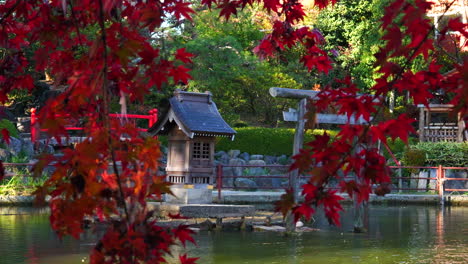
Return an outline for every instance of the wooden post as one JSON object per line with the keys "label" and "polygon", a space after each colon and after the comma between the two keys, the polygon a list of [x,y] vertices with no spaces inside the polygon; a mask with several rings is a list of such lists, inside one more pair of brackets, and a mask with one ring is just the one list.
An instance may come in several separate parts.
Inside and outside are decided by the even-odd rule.
{"label": "wooden post", "polygon": [[[368,220],[367,222],[368,214],[368,203],[364,201],[360,203],[358,201],[358,194],[354,192],[353,198],[354,212],[353,210],[354,216],[354,226],[353,231],[356,233],[363,233],[367,232],[367,228]],[[361,179],[359,178],[357,174],[355,174],[354,177],[356,183],[361,183]],[[356,146],[355,153],[359,153],[361,150],[360,146]]]}
{"label": "wooden post", "polygon": [[462,115],[461,117],[461,113],[458,113],[457,118],[458,116],[458,121],[457,128],[458,126],[457,135],[457,142],[463,142],[463,133],[465,126],[465,125]]}
{"label": "wooden post", "polygon": [[424,122],[425,124],[424,120],[425,116],[424,115],[424,107],[422,107],[420,108],[419,119],[419,140],[420,142],[424,142]]}
{"label": "wooden post", "polygon": [[402,193],[402,169],[400,166],[398,169],[398,178],[399,176],[398,183],[399,193]]}
{"label": "wooden post", "polygon": [[[298,120],[296,124],[296,128],[294,137],[293,150],[293,156],[298,154],[303,145],[305,124],[306,120],[304,118],[306,107],[307,99],[303,97],[300,101],[298,105]],[[297,169],[290,172],[290,184],[293,194],[294,203],[298,203],[298,194],[299,188],[298,175],[299,173]],[[286,232],[294,232],[296,227],[294,221],[294,217],[290,211],[286,218]]]}
{"label": "wooden post", "polygon": [[223,169],[221,164],[218,164],[217,167],[217,182],[218,198],[218,203],[221,203],[221,197],[222,181],[222,171]]}

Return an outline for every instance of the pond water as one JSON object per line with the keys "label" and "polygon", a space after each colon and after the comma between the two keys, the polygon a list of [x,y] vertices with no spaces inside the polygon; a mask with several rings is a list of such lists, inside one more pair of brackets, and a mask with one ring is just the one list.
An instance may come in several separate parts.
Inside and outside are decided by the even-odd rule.
{"label": "pond water", "polygon": [[[436,207],[409,206],[393,207],[370,207],[368,232],[364,234],[351,234],[352,220],[351,213],[344,213],[342,218],[343,226],[339,228],[329,226],[323,216],[317,215],[313,227],[321,229],[320,230],[288,237],[278,233],[248,232],[202,232],[196,236],[197,246],[192,246],[187,249],[189,256],[197,256],[201,258],[197,263],[221,263],[225,264],[244,263],[278,263],[283,264],[312,263],[468,263],[468,207],[447,207],[443,209]],[[87,262],[87,254],[92,248],[95,237],[85,234],[79,242],[69,238],[60,241],[49,228],[47,210],[28,208],[0,208],[0,263],[11,264],[25,263],[30,264],[75,264]]]}

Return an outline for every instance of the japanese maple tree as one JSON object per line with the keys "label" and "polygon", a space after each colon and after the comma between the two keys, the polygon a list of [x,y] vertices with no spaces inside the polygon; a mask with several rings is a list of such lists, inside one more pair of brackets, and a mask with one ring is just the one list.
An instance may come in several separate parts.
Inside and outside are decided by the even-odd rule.
{"label": "japanese maple tree", "polygon": [[[15,89],[34,89],[32,71],[48,71],[54,78],[56,85],[66,85],[66,90],[48,103],[40,112],[39,124],[58,140],[67,135],[64,126],[78,120],[84,122],[86,138],[72,149],[66,149],[60,158],[44,154],[36,164],[37,171],[51,164],[55,169],[49,180],[35,193],[39,201],[50,195],[51,225],[59,236],[70,235],[78,238],[83,231],[82,220],[87,216],[96,216],[111,223],[108,229],[91,253],[90,263],[161,263],[174,243],[194,242],[186,225],[170,229],[159,227],[147,207],[147,198],[156,198],[169,191],[168,184],[157,172],[160,153],[157,139],[140,136],[133,124],[125,124],[109,118],[109,102],[115,96],[139,102],[153,87],[160,88],[166,83],[187,82],[190,78],[188,67],[192,56],[183,49],[176,51],[169,59],[160,57],[159,48],[152,46],[151,33],[162,24],[166,16],[176,20],[189,19],[194,12],[189,1],[177,0],[158,1],[102,0],[9,0],[0,3],[0,38],[2,56],[0,60],[0,101],[5,102],[9,92]],[[368,121],[381,112],[385,96],[392,91],[407,91],[415,103],[428,104],[432,91],[438,89],[454,94],[451,102],[465,116],[468,109],[468,60],[452,65],[457,71],[445,78],[441,75],[437,61],[431,61],[427,70],[412,73],[409,68],[410,62],[418,57],[430,60],[433,47],[433,27],[425,15],[432,3],[422,0],[395,0],[389,4],[381,21],[386,43],[376,55],[375,69],[380,75],[370,95],[359,95],[358,90],[349,77],[338,81],[340,88],[325,87],[315,103],[316,112],[333,106],[338,112],[354,118],[362,117]],[[414,121],[403,114],[395,120],[373,121],[367,125],[344,125],[341,131],[333,140],[326,134],[318,137],[296,156],[292,169],[297,168],[311,177],[303,187],[304,203],[296,204],[287,197],[280,204],[282,213],[291,209],[296,216],[312,217],[316,206],[323,205],[329,221],[339,225],[340,196],[325,187],[332,178],[340,180],[342,191],[358,196],[360,201],[367,200],[374,184],[381,185],[374,191],[379,195],[388,192],[389,172],[384,159],[373,146],[379,140],[386,144],[387,138],[407,140]],[[260,58],[265,59],[300,44],[304,50],[301,62],[310,70],[316,70],[325,74],[333,67],[333,61],[322,47],[324,40],[319,31],[298,25],[306,15],[300,0],[201,0],[203,5],[221,10],[220,15],[228,20],[247,5],[259,5],[278,18],[273,27],[255,49]],[[467,25],[458,20],[451,20],[446,31],[455,31],[468,38]],[[335,4],[335,0],[314,1],[318,9]],[[179,258],[182,263],[194,263],[195,259],[182,254]],[[357,174],[357,181],[343,181],[347,174]],[[34,57],[27,59],[24,49],[34,50]],[[2,131],[4,138],[8,139],[8,134]]]}

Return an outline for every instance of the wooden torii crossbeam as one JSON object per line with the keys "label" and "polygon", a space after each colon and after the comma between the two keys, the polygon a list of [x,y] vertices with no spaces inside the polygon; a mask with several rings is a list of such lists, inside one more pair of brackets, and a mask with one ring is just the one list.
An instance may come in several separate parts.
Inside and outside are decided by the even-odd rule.
{"label": "wooden torii crossbeam", "polygon": [[[297,110],[293,109],[289,109],[289,111],[283,113],[284,121],[293,121],[297,122],[295,131],[293,147],[293,155],[298,154],[303,145],[305,125],[306,121],[304,117],[306,109],[306,104],[308,99],[317,100],[318,98],[319,91],[272,87],[269,90],[270,95],[274,97],[294,99],[300,99]],[[361,117],[357,119],[352,116],[349,119],[347,115],[328,114],[316,114],[316,123],[337,124],[365,124],[369,123]],[[290,173],[290,185],[292,189],[294,197],[294,202],[297,203],[298,199],[298,192],[299,188],[298,183],[298,170],[296,169]],[[361,207],[357,205],[357,201],[355,201],[355,228],[362,228],[363,223]],[[294,231],[295,225],[290,220],[287,224],[287,231]]]}

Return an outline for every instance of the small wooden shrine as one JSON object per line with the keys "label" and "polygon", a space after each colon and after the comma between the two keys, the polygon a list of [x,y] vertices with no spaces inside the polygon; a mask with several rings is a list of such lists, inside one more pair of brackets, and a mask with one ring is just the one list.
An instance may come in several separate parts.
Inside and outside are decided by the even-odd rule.
{"label": "small wooden shrine", "polygon": [[454,106],[449,104],[429,104],[429,108],[424,105],[417,105],[420,111],[419,116],[419,138],[421,142],[436,142],[440,141],[459,142],[467,141],[467,132],[464,130],[465,126],[463,119],[460,114],[454,113]]}
{"label": "small wooden shrine", "polygon": [[168,155],[166,171],[168,181],[175,184],[213,184],[215,174],[214,157],[216,137],[227,137],[233,140],[236,133],[224,120],[221,116],[209,92],[201,93],[188,92],[176,90],[173,97],[169,100],[170,104],[169,110],[159,118],[158,122],[149,129],[150,134],[168,135]]}

